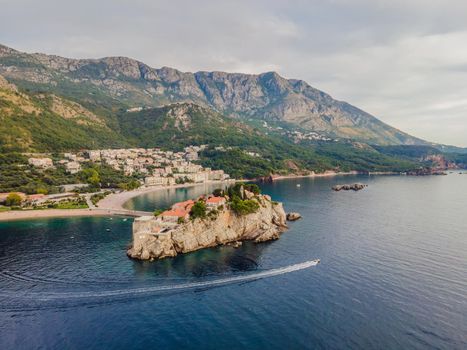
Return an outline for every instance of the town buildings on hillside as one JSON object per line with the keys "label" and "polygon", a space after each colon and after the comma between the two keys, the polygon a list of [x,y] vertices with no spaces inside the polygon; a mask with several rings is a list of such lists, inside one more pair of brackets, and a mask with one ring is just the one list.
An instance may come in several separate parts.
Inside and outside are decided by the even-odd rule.
{"label": "town buildings on hillside", "polygon": [[[163,151],[157,148],[145,149],[146,148],[116,149],[88,150],[75,153],[63,153],[63,159],[56,162],[65,167],[66,171],[70,174],[78,173],[83,168],[84,164],[89,162],[106,164],[116,170],[121,171],[128,176],[137,175],[145,186],[163,186],[189,182],[197,183],[201,183],[209,181],[222,181],[231,178],[221,170],[213,170],[209,168],[205,168],[192,162],[199,159],[199,152],[207,147],[203,145],[201,146],[190,146],[185,148],[183,152]],[[29,164],[40,169],[46,169],[54,166],[52,159],[45,156],[39,159],[36,154],[34,158],[29,158]]]}

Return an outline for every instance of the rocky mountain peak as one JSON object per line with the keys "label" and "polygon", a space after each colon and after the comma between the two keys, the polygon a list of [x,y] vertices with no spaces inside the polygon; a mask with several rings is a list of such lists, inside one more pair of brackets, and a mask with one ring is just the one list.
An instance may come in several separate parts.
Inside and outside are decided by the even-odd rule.
{"label": "rocky mountain peak", "polygon": [[260,75],[259,78],[260,82],[264,85],[268,92],[269,93],[275,95],[281,95],[291,91],[292,89],[289,81],[281,76],[275,72],[268,72]]}
{"label": "rocky mountain peak", "polygon": [[[422,140],[415,138],[385,124],[369,114],[351,105],[334,99],[329,95],[312,87],[304,81],[281,77],[276,71],[259,74],[228,73],[219,71],[190,73],[167,67],[155,69],[136,60],[124,57],[108,57],[100,59],[79,60],[41,54],[33,54],[19,53],[4,46],[0,46],[0,73],[8,79],[13,79],[18,86],[24,81],[24,87],[33,83],[59,95],[75,98],[75,92],[83,89],[94,90],[109,100],[128,105],[142,105],[150,107],[157,107],[176,102],[192,102],[213,109],[230,117],[282,121],[306,130],[313,131],[332,136],[379,144],[427,144]],[[89,99],[89,94],[82,94]]]}
{"label": "rocky mountain peak", "polygon": [[182,79],[184,74],[180,71],[176,69],[165,66],[161,68],[156,70],[159,77],[164,81],[169,83],[173,83],[181,80]]}
{"label": "rocky mountain peak", "polygon": [[3,56],[11,55],[17,53],[19,52],[13,49],[8,47],[1,44],[0,45],[0,57]]}
{"label": "rocky mountain peak", "polygon": [[133,59],[125,57],[107,57],[99,61],[105,65],[103,69],[107,77],[111,77],[113,78],[121,76],[137,80],[142,78],[140,67],[144,64]]}

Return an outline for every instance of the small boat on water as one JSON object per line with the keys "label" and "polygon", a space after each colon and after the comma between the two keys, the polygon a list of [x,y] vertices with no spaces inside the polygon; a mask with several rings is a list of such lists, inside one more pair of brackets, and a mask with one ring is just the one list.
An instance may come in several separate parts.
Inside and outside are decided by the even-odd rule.
{"label": "small boat on water", "polygon": [[124,222],[128,220],[126,217],[125,219],[123,219]]}
{"label": "small boat on water", "polygon": [[298,184],[295,186],[300,187],[301,187],[301,184]]}
{"label": "small boat on water", "polygon": [[106,231],[109,232],[110,230],[110,228],[107,228]]}

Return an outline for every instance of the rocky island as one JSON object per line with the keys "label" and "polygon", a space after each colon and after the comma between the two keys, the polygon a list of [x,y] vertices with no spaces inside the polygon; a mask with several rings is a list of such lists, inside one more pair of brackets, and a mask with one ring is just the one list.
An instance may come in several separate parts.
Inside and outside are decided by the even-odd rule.
{"label": "rocky island", "polygon": [[332,187],[332,190],[338,192],[342,190],[347,191],[351,190],[355,191],[359,191],[363,189],[369,185],[358,183],[357,183],[349,185],[349,184],[340,185],[336,185]]}
{"label": "rocky island", "polygon": [[170,209],[163,212],[156,216],[146,216],[135,219],[133,226],[133,239],[132,244],[127,253],[129,257],[142,260],[154,260],[190,252],[209,247],[239,242],[246,240],[261,242],[278,239],[280,235],[287,229],[285,212],[282,204],[271,200],[270,196],[260,194],[258,185],[249,185],[237,184],[226,190],[216,190],[211,196],[203,196],[195,200],[190,200],[174,204]]}

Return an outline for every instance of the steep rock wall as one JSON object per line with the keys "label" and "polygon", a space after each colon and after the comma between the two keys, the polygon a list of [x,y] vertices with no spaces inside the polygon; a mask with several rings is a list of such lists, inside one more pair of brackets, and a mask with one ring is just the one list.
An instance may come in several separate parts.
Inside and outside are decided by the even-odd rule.
{"label": "steep rock wall", "polygon": [[197,219],[178,225],[166,232],[155,233],[153,228],[158,226],[156,218],[144,218],[136,219],[133,226],[133,240],[132,247],[127,251],[130,257],[143,260],[149,260],[175,256],[179,254],[238,241],[249,240],[260,242],[278,239],[281,233],[287,229],[286,220],[286,214],[281,203],[271,202],[269,196],[257,196],[260,207],[255,213],[239,216],[227,207],[219,212],[215,218]]}

